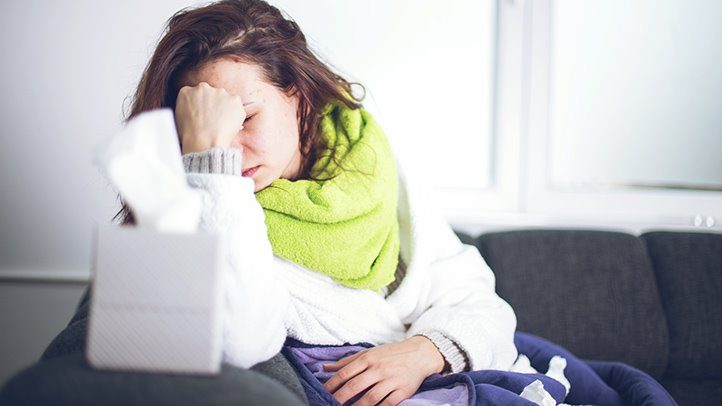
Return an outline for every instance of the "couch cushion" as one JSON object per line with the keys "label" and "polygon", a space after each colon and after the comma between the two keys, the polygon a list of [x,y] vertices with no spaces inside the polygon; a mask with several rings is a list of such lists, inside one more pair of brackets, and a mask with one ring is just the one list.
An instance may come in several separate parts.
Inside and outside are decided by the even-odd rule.
{"label": "couch cushion", "polygon": [[668,336],[665,319],[650,262],[643,243],[632,235],[613,232],[573,230],[526,230],[484,234],[477,239],[477,246],[497,277],[497,292],[511,304],[517,314],[519,330],[539,335],[565,347],[580,358],[622,361],[640,369],[657,378],[662,375],[667,362]]}
{"label": "couch cushion", "polygon": [[660,382],[680,406],[718,406],[722,397],[722,380],[718,379],[688,379],[666,378]]}
{"label": "couch cushion", "polygon": [[669,327],[670,341],[670,350],[667,376],[690,378],[722,377],[722,234],[675,232],[654,232],[641,235],[650,253]]}
{"label": "couch cushion", "polygon": [[[5,405],[193,405],[307,405],[305,393],[293,393],[287,386],[257,370],[237,368],[223,363],[220,373],[213,376],[119,371],[99,371],[90,367],[80,352],[57,356],[29,367],[13,377],[0,391],[0,404]],[[276,357],[286,360],[279,353]]]}
{"label": "couch cushion", "polygon": [[466,233],[458,230],[454,230],[455,233],[462,243],[466,244],[473,245],[475,244],[475,240],[473,237]]}
{"label": "couch cushion", "polygon": [[[55,359],[75,355],[82,358],[85,347],[88,324],[88,315],[92,290],[88,285],[83,295],[70,322],[52,341],[43,354],[37,366],[32,370],[53,371],[55,367],[45,367],[44,364]],[[307,404],[305,392],[292,367],[280,352],[268,360],[256,364],[249,369],[271,378],[284,385]],[[91,372],[85,370],[90,368],[85,365],[84,369],[78,369],[74,361],[67,364],[58,364],[69,366],[68,374],[77,373],[77,379],[89,382],[97,381],[100,385],[104,384],[102,378],[94,378]],[[131,375],[118,375],[118,380],[134,380]],[[224,363],[222,367],[225,375],[227,369],[232,370],[236,368]],[[91,404],[104,404],[100,400],[93,402],[79,402]],[[144,372],[138,372],[144,376],[155,377],[155,374],[148,374]],[[93,399],[94,394],[90,394],[88,398],[81,399]],[[176,399],[172,397],[167,398],[163,397],[158,399]],[[164,382],[162,378],[152,378]],[[41,377],[45,374],[34,371],[38,373]],[[212,403],[209,399],[207,403]]]}

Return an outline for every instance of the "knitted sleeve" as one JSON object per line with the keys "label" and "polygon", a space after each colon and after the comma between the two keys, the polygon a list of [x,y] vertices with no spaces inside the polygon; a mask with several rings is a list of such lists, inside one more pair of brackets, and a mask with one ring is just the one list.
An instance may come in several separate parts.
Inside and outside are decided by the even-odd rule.
{"label": "knitted sleeve", "polygon": [[193,173],[207,173],[224,174],[240,176],[242,172],[242,153],[239,149],[231,148],[224,148],[216,147],[204,151],[191,153],[183,155],[183,162],[186,172]]}
{"label": "knitted sleeve", "polygon": [[436,331],[427,331],[420,334],[432,341],[442,355],[445,361],[445,365],[441,373],[456,373],[469,371],[468,355],[454,342],[447,337],[443,333]]}

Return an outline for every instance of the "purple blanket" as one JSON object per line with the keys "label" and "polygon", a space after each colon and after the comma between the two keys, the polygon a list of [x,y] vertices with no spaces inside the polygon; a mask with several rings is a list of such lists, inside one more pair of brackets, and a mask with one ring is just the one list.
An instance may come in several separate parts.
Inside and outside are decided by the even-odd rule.
{"label": "purple blanket", "polygon": [[[527,356],[536,370],[543,372],[547,370],[550,359],[555,355],[560,355],[568,361],[564,372],[571,385],[569,393],[565,397],[565,388],[561,383],[543,374],[529,374],[495,370],[480,370],[442,376],[437,374],[427,377],[415,395],[399,404],[403,406],[433,405],[536,405],[518,395],[526,386],[537,380],[541,381],[546,391],[559,403],[578,405],[677,405],[670,395],[652,378],[643,372],[620,362],[582,361],[561,347],[531,334],[516,332],[515,343],[520,353]],[[337,346],[311,346],[288,337],[282,351],[298,374],[311,405],[339,405],[323,385],[335,372],[323,371],[323,364],[335,361],[372,345],[367,343],[362,343]],[[362,392],[346,404],[353,404],[366,392]]]}

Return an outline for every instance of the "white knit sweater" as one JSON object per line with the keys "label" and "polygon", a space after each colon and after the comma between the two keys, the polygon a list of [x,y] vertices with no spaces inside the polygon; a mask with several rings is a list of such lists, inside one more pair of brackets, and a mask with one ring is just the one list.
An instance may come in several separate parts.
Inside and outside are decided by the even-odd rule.
{"label": "white knit sweater", "polygon": [[349,288],[320,273],[273,255],[266,228],[264,214],[253,193],[254,185],[251,179],[240,176],[240,155],[234,149],[215,149],[183,156],[189,184],[203,192],[203,209],[200,228],[206,231],[225,234],[227,246],[224,274],[225,307],[224,328],[224,361],[246,368],[270,358],[279,352],[287,335],[306,343],[334,345],[363,342],[378,344],[396,342],[417,334],[428,336],[439,348],[451,371],[490,369],[509,370],[517,357],[517,350],[513,342],[516,318],[512,308],[496,294],[494,275],[475,247],[462,244],[444,219],[431,213],[419,188],[414,188],[399,168],[398,216],[400,239],[400,258],[408,266],[400,284],[386,297],[384,292]]}

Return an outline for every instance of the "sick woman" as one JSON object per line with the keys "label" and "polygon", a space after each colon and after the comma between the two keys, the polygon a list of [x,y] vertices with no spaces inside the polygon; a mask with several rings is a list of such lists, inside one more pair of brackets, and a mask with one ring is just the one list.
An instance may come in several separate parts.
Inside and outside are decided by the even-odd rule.
{"label": "sick woman", "polygon": [[[518,355],[513,339],[516,326],[514,310],[495,293],[495,277],[475,247],[462,244],[447,223],[425,206],[421,189],[403,174],[381,126],[364,108],[351,83],[330,68],[311,51],[299,26],[276,8],[260,0],[231,0],[179,11],[171,19],[144,72],[134,96],[128,120],[144,112],[164,107],[174,110],[177,133],[189,184],[203,193],[202,229],[225,235],[229,243],[224,280],[224,362],[246,368],[278,356],[288,337],[310,346],[339,346],[355,342],[373,345],[323,365],[321,376],[325,388],[341,405],[353,399],[357,405],[395,405],[415,394],[424,380],[431,375],[486,369],[509,370]],[[133,213],[126,205],[118,215],[124,223],[133,223]]]}

